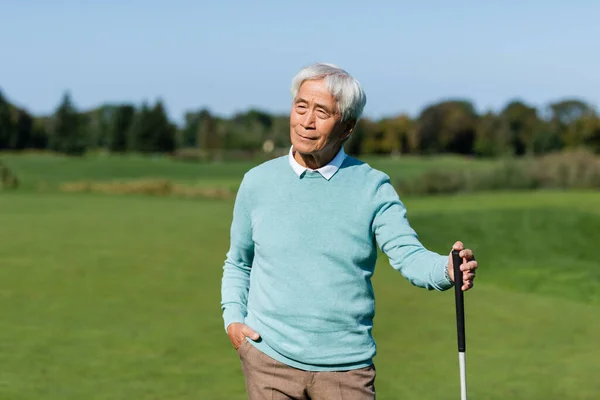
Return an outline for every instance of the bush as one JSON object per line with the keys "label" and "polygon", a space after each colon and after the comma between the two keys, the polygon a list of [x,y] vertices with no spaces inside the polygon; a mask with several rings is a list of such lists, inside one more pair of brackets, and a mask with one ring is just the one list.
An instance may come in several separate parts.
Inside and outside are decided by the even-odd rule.
{"label": "bush", "polygon": [[455,193],[464,189],[467,185],[467,178],[464,171],[451,171],[438,169],[434,169],[426,172],[419,177],[406,181],[397,183],[399,191],[404,194],[416,194],[429,195]]}
{"label": "bush", "polygon": [[413,180],[395,182],[399,193],[406,195],[424,195],[447,194],[465,192],[507,190],[564,189],[600,189],[600,158],[585,150],[574,150],[560,153],[556,153],[537,158],[507,160],[500,163],[491,169],[466,171],[438,170],[429,171]]}
{"label": "bush", "polygon": [[505,190],[528,190],[535,189],[539,187],[538,179],[530,173],[531,167],[531,161],[527,160],[512,161],[504,160],[495,167],[489,170],[471,171],[467,176],[467,180],[466,191],[482,191]]}
{"label": "bush", "polygon": [[224,188],[187,186],[181,184],[177,184],[165,179],[146,179],[142,180],[138,180],[115,182],[101,182],[85,181],[64,183],[60,186],[60,190],[66,192],[86,192],[110,194],[132,194],[158,196],[172,196],[192,198],[206,198],[229,199],[235,196],[234,192]]}
{"label": "bush", "polygon": [[600,158],[588,151],[584,150],[579,150],[562,153],[551,154],[540,159],[539,162],[532,166],[532,174],[538,178],[542,187],[567,189],[568,188],[584,189],[595,188],[600,188]]}
{"label": "bush", "polygon": [[183,148],[176,150],[172,156],[172,160],[187,162],[205,162],[209,161],[209,154],[202,150],[194,148]]}
{"label": "bush", "polygon": [[15,189],[19,186],[19,182],[17,178],[9,168],[0,162],[0,189]]}

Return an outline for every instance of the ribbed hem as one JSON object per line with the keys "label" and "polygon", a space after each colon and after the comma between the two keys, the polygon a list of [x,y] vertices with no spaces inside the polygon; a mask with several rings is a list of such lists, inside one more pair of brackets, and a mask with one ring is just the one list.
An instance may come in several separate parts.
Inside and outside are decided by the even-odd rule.
{"label": "ribbed hem", "polygon": [[365,359],[358,359],[349,360],[345,357],[341,359],[331,360],[333,362],[322,363],[318,360],[312,360],[309,362],[304,362],[290,358],[280,352],[280,350],[276,350],[278,344],[276,339],[271,339],[267,328],[258,322],[253,313],[249,310],[245,323],[260,334],[262,336],[255,342],[248,337],[248,341],[261,352],[273,359],[294,368],[307,371],[344,371],[368,367],[374,363],[372,358],[375,354],[374,342],[371,343],[373,347],[365,348],[364,353]]}

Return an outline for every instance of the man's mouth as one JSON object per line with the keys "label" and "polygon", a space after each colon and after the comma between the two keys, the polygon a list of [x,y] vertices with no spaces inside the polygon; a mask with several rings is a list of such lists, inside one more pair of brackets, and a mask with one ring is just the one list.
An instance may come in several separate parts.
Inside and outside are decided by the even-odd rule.
{"label": "man's mouth", "polygon": [[319,138],[315,137],[310,137],[303,135],[299,133],[297,133],[298,135],[299,136],[304,139],[309,140],[316,140]]}

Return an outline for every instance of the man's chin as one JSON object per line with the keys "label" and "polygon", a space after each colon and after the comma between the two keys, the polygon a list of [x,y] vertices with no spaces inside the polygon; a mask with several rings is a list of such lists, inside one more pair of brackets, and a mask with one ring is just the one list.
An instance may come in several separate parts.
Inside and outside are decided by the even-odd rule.
{"label": "man's chin", "polygon": [[292,143],[294,152],[297,152],[303,155],[308,155],[312,154],[314,150],[311,146],[307,146],[302,143]]}

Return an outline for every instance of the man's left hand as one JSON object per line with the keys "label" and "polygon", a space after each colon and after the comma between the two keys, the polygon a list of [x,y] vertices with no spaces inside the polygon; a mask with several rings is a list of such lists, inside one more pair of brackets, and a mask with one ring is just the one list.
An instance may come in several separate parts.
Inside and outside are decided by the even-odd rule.
{"label": "man's left hand", "polygon": [[[463,272],[463,283],[462,290],[466,291],[473,287],[473,282],[475,278],[475,272],[478,267],[477,261],[475,261],[473,251],[469,249],[465,249],[463,243],[458,240],[453,246],[452,250],[457,250],[461,252],[459,254],[463,261],[459,269]],[[450,252],[449,256],[448,269],[448,273],[453,283],[454,281],[454,274],[452,252]]]}

